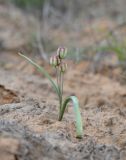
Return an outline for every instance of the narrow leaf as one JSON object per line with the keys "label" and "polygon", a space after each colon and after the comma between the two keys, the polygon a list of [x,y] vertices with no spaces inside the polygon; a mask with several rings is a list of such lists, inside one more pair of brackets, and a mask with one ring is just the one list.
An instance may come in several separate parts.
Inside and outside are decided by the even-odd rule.
{"label": "narrow leaf", "polygon": [[52,79],[50,75],[49,75],[47,71],[46,73],[46,70],[42,67],[26,56],[21,53],[18,53],[20,56],[24,58],[35,67],[37,68],[37,70],[44,74],[49,80],[51,83],[58,96],[60,96],[60,92],[58,87]]}
{"label": "narrow leaf", "polygon": [[79,104],[78,100],[76,96],[71,96],[67,98],[65,99],[67,100],[65,100],[61,109],[59,117],[59,121],[61,121],[63,117],[65,111],[65,107],[66,108],[68,103],[71,101],[73,102],[74,112],[75,112],[76,124],[76,130],[77,138],[82,138],[83,132],[82,118],[80,113]]}

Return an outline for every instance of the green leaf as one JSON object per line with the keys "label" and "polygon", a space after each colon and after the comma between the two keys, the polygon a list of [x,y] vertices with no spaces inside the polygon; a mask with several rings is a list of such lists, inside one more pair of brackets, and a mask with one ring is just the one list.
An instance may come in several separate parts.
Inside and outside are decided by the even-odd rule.
{"label": "green leaf", "polygon": [[36,67],[36,69],[45,75],[45,78],[46,76],[51,83],[54,89],[59,97],[60,99],[60,92],[59,88],[52,79],[51,77],[45,69],[39,65],[29,58],[21,53],[18,53],[20,56],[24,58],[35,67]]}
{"label": "green leaf", "polygon": [[67,98],[66,99],[63,104],[61,109],[59,117],[59,121],[61,121],[63,117],[65,111],[65,107],[66,108],[68,103],[71,101],[73,102],[74,111],[76,120],[76,130],[77,138],[82,138],[83,134],[83,131],[82,118],[80,113],[79,104],[78,100],[76,96],[71,96]]}

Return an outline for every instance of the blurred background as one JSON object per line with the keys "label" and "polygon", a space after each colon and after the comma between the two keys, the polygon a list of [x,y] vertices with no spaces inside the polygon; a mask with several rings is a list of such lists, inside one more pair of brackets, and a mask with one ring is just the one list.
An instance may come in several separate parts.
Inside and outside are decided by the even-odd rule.
{"label": "blurred background", "polygon": [[[84,61],[91,63],[90,67],[89,67],[92,72],[98,72],[107,66],[107,67],[112,68],[120,67],[125,69],[126,65],[125,63],[126,57],[126,8],[126,1],[124,0],[82,0],[18,0],[0,0],[0,54],[4,53],[3,57],[4,59],[5,53],[8,54],[12,53],[15,54],[20,51],[26,54],[31,54],[35,57],[39,57],[45,61],[48,61],[48,57],[54,53],[59,46],[66,46],[69,53],[67,57],[77,62]],[[4,64],[3,60],[1,63]],[[7,55],[6,58],[9,59]]]}

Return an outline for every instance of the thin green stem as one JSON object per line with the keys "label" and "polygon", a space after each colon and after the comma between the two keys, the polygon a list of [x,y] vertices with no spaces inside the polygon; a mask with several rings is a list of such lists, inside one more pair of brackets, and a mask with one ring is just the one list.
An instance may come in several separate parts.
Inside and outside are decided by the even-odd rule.
{"label": "thin green stem", "polygon": [[60,71],[59,72],[59,82],[60,94],[60,109],[61,111],[62,103],[62,75]]}
{"label": "thin green stem", "polygon": [[62,106],[61,101],[61,93],[59,79],[59,71],[57,66],[56,69],[56,74],[57,84],[59,91],[59,114],[61,111],[61,104]]}
{"label": "thin green stem", "polygon": [[57,82],[57,86],[59,86],[59,82],[58,73],[58,68],[56,66],[56,76]]}
{"label": "thin green stem", "polygon": [[63,90],[64,78],[64,74],[62,72],[62,81],[61,86],[62,84],[61,88],[62,86],[62,97],[63,95]]}
{"label": "thin green stem", "polygon": [[62,79],[60,70],[59,70],[57,66],[56,70],[57,84],[59,91],[59,113],[61,111],[62,101],[62,86],[61,88]]}

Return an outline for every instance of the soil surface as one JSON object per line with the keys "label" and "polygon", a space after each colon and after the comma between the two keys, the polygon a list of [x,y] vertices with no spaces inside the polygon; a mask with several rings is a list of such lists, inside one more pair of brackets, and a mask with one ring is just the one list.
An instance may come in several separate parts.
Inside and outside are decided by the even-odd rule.
{"label": "soil surface", "polygon": [[[26,30],[20,34],[14,35],[17,37],[12,37],[14,30],[22,30],[23,27],[28,28],[28,23],[33,23],[32,18],[30,22],[26,21],[25,26],[16,25],[17,21],[17,17],[24,16],[20,11],[17,11],[16,17],[14,16],[12,7],[11,16],[7,14],[9,12],[8,8],[4,8],[0,6],[0,15],[6,15],[0,24],[2,29],[0,30],[3,36],[0,37],[1,42],[0,59],[0,160],[80,160],[126,160],[126,81],[121,77],[122,71],[120,68],[111,68],[111,70],[109,65],[104,66],[101,62],[96,65],[97,62],[93,63],[85,61],[76,64],[72,61],[68,61],[69,68],[64,78],[64,97],[68,95],[75,95],[79,98],[84,130],[84,134],[82,139],[77,139],[76,137],[74,115],[72,105],[70,105],[66,111],[63,119],[60,123],[58,120],[58,100],[48,80],[39,73],[23,59],[17,55],[17,48],[27,45],[28,38],[26,34],[31,30]],[[55,74],[47,63],[40,59],[36,59],[37,62],[46,68],[51,75],[55,78]],[[11,30],[7,28],[8,16],[10,16],[13,23]],[[106,61],[110,64],[109,57],[107,57]],[[97,75],[92,68],[97,70]]]}
{"label": "soil surface", "polygon": [[[126,108],[125,110],[126,102],[126,86],[113,79],[103,75],[83,72],[85,71],[87,66],[83,63],[75,65],[74,63],[69,62],[71,66],[65,76],[65,88],[64,95],[77,95],[80,101],[81,111],[83,121],[84,131],[83,140],[76,139],[75,127],[73,109],[71,105],[69,107],[64,116],[63,121],[59,122],[57,119],[58,115],[58,103],[57,98],[50,85],[47,79],[37,73],[33,67],[16,55],[10,54],[10,61],[1,68],[0,73],[0,126],[0,151],[2,156],[1,160],[6,159],[46,159],[67,159],[76,159],[80,160],[82,159],[89,160],[91,159],[96,160],[101,159],[112,160],[125,160],[126,156]],[[51,72],[48,65],[45,65],[49,72]],[[11,57],[15,62],[15,63],[11,62]],[[18,67],[14,66],[17,61]],[[6,56],[5,52],[3,56]]]}

